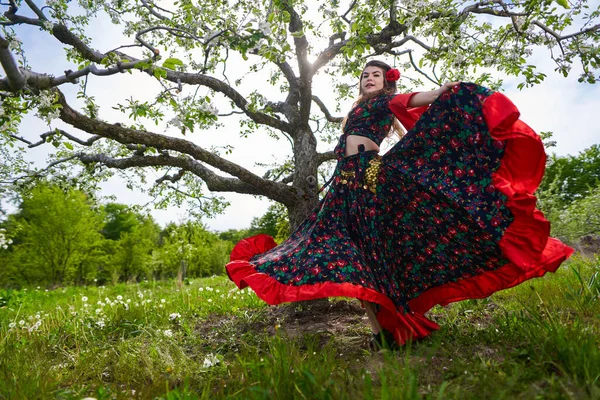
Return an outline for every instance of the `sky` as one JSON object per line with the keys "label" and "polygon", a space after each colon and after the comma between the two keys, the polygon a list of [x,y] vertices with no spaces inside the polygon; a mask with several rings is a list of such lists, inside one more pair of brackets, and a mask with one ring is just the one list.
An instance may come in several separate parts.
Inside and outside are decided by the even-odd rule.
{"label": "sky", "polygon": [[[549,151],[561,155],[574,155],[594,144],[600,143],[600,130],[595,116],[600,108],[600,84],[593,85],[578,83],[576,65],[569,77],[565,78],[553,71],[554,67],[547,53],[543,51],[535,51],[529,62],[538,66],[540,71],[547,74],[545,81],[533,87],[520,90],[516,87],[521,79],[505,77],[503,91],[521,111],[521,119],[537,131],[552,131],[557,145]],[[291,153],[290,144],[284,139],[275,141],[262,131],[258,131],[246,138],[240,138],[237,120],[226,121],[223,128],[204,132],[198,131],[184,137],[206,148],[228,144],[234,146],[234,151],[227,158],[261,175],[265,169],[255,166],[256,162],[265,163],[285,160]],[[110,107],[117,102],[123,102],[128,98],[151,99],[161,88],[156,82],[139,73],[103,77],[90,77],[87,89],[89,93],[95,96],[100,107],[100,117],[110,123],[123,121],[123,116]],[[73,68],[63,57],[62,47],[46,33],[32,27],[25,27],[18,33],[27,51],[27,56],[33,70],[61,75],[65,69]],[[222,194],[231,204],[224,213],[212,219],[202,219],[211,230],[239,229],[248,227],[253,217],[263,215],[270,203],[266,200],[252,196],[232,193]],[[88,34],[92,39],[92,46],[102,52],[124,43],[119,37],[118,29],[107,19],[94,21],[89,27]],[[102,195],[113,196],[117,202],[129,204],[146,204],[150,199],[141,193],[127,189],[124,182],[115,177],[102,185]],[[165,210],[153,210],[150,205],[151,213],[157,222],[163,226],[169,222],[182,222],[189,217],[185,208],[170,207]],[[26,117],[20,128],[21,134],[32,140],[49,129],[44,123],[32,117]],[[326,78],[317,75],[314,84],[315,91],[333,110],[334,100]],[[249,78],[253,82],[264,82],[263,91],[276,100],[283,100],[283,95],[274,88],[270,87],[263,76],[257,74]],[[40,147],[30,152],[28,157],[42,167],[47,157],[47,149]],[[175,129],[161,124],[147,127],[154,132],[179,136]],[[75,105],[76,84],[60,87],[66,93],[71,105]],[[232,82],[247,72],[232,65],[229,69],[229,77]],[[57,121],[52,127],[64,128],[82,138],[87,136]],[[226,101],[216,101],[220,112],[230,111]],[[331,150],[334,146],[320,143],[319,151]],[[160,176],[149,173],[147,178],[151,181]],[[342,104],[342,110],[349,109],[350,103]],[[432,87],[414,89],[429,91]],[[405,72],[409,75],[416,77],[415,72]],[[238,90],[243,91],[247,88],[243,85]]]}

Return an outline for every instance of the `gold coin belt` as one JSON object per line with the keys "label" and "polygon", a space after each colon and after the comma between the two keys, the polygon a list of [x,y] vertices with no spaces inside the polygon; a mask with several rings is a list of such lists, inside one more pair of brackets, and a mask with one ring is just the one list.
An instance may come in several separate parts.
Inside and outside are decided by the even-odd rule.
{"label": "gold coin belt", "polygon": [[365,171],[365,175],[364,182],[365,182],[364,189],[369,189],[372,193],[376,193],[377,189],[377,184],[381,163],[381,156],[377,156],[369,161],[369,165]]}
{"label": "gold coin belt", "polygon": [[[365,171],[363,189],[369,189],[372,193],[376,193],[377,189],[377,184],[381,163],[381,156],[377,156],[369,161],[369,165]],[[352,181],[356,176],[355,171],[340,171],[341,179],[341,184],[346,185],[353,182]]]}

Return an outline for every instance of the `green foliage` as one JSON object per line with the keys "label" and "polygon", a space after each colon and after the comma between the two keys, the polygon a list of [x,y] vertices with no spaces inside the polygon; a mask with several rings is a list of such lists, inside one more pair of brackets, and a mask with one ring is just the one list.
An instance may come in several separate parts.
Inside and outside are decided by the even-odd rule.
{"label": "green foliage", "polygon": [[4,267],[0,269],[0,287],[19,287],[25,285],[42,285],[50,287],[72,283],[83,284],[94,282],[101,284],[156,278],[171,278],[179,275],[180,279],[223,274],[234,242],[248,235],[246,230],[235,238],[221,239],[218,234],[210,232],[200,223],[190,221],[181,225],[171,224],[162,231],[152,218],[126,205],[114,203],[98,206],[90,196],[65,184],[41,182],[24,192],[19,213],[9,216],[0,229],[0,261]]}
{"label": "green foliage", "polygon": [[600,221],[597,213],[600,208],[600,145],[594,145],[575,156],[569,156],[561,157],[553,155],[549,158],[545,176],[537,192],[540,208],[552,224],[552,234],[572,244],[576,243],[581,238],[587,235],[600,235]]}
{"label": "green foliage", "polygon": [[595,188],[600,184],[600,145],[596,144],[582,151],[577,156],[565,156],[561,157],[554,154],[549,158],[544,179],[540,186],[539,190],[546,192],[550,190],[552,184],[552,195],[557,197],[561,204],[566,205],[576,200],[581,199],[586,196]]}

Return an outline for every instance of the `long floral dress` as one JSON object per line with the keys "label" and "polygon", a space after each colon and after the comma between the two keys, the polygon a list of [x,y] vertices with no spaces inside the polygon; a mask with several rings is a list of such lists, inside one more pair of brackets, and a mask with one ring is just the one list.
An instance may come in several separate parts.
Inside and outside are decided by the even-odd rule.
{"label": "long floral dress", "polygon": [[[377,318],[383,328],[391,331],[399,344],[426,336],[440,327],[423,316],[432,306],[467,299],[482,298],[557,268],[574,251],[549,235],[549,223],[535,207],[536,198],[533,194],[542,179],[546,157],[541,139],[519,117],[518,110],[508,98],[478,85],[462,83],[442,95],[428,107],[407,108],[411,95],[380,95],[361,102],[350,113],[344,132],[336,149],[338,161],[328,192],[319,205],[286,241],[277,246],[270,236],[260,235],[243,240],[235,246],[225,270],[240,289],[249,286],[267,303],[274,304],[336,296],[352,297],[378,304]],[[347,134],[365,135],[380,144],[395,114],[409,132],[382,157],[372,150],[344,157]]]}

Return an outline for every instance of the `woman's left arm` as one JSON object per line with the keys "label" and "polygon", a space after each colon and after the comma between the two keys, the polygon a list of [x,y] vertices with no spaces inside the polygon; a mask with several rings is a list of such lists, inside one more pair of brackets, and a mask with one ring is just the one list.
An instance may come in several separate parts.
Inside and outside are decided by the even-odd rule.
{"label": "woman's left arm", "polygon": [[408,103],[408,107],[419,107],[429,105],[443,93],[449,90],[454,86],[461,82],[446,82],[438,89],[427,92],[422,92],[416,93],[410,97],[410,101]]}

